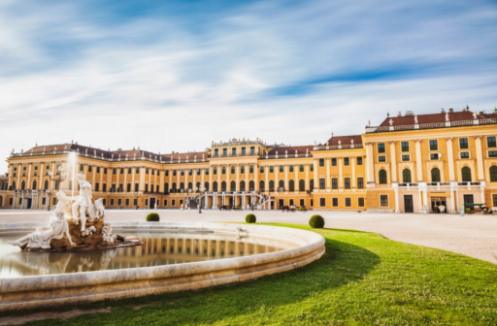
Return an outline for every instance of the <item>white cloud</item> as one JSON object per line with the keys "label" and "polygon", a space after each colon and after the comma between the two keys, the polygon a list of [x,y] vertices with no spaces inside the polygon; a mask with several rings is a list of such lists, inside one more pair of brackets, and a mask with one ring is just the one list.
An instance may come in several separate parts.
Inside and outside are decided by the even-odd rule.
{"label": "white cloud", "polygon": [[[140,146],[153,151],[200,150],[208,146],[210,141],[238,137],[262,138],[270,142],[304,144],[325,140],[332,133],[360,133],[368,120],[378,123],[387,112],[395,113],[399,110],[433,111],[443,107],[469,105],[481,110],[494,107],[497,97],[497,65],[495,61],[497,35],[495,6],[471,7],[451,13],[431,12],[426,3],[417,8],[398,2],[379,5],[375,2],[356,4],[323,1],[303,4],[292,8],[265,2],[240,8],[205,25],[207,29],[193,33],[175,20],[154,16],[141,17],[117,24],[103,24],[81,16],[76,4],[53,5],[42,10],[25,10],[22,19],[5,5],[0,6],[0,66],[8,67],[7,72],[0,71],[0,157],[6,157],[11,148],[27,148],[37,143],[60,143],[72,140],[105,148]],[[322,76],[344,75],[349,71],[380,69],[405,65],[422,68],[404,77],[396,79],[308,84],[309,92],[294,96],[269,96],[268,90],[293,85],[305,84]]]}

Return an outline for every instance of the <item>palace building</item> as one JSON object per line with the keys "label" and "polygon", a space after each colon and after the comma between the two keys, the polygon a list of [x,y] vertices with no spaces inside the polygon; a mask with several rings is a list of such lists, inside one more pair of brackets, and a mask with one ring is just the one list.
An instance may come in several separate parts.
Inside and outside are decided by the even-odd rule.
{"label": "palace building", "polygon": [[26,151],[11,154],[8,160],[8,173],[0,179],[0,208],[21,208],[48,209],[55,204],[55,194],[58,189],[71,190],[71,182],[62,177],[71,151],[77,153],[77,170],[92,184],[95,197],[103,198],[107,208],[196,208],[200,205],[203,209],[311,209],[406,212],[428,213],[433,212],[458,212],[462,209],[483,206],[491,209],[497,207],[497,112],[474,112],[467,108],[459,111],[451,109],[437,113],[416,115],[410,112],[396,116],[387,116],[379,126],[367,126],[361,135],[333,136],[324,144],[301,146],[268,145],[260,140],[233,140],[212,144],[207,150],[199,152],[156,154],[138,149],[109,151],[75,144],[36,146]]}

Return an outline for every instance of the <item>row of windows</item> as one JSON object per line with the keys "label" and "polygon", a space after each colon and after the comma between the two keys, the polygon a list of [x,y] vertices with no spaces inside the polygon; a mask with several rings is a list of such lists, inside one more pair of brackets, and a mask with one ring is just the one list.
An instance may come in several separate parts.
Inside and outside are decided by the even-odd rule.
{"label": "row of windows", "polygon": [[[461,170],[461,176],[462,182],[472,182],[472,173],[470,167],[463,167]],[[435,167],[431,169],[430,174],[431,178],[431,182],[434,183],[441,182],[441,174],[440,169]],[[402,170],[402,183],[412,183],[412,175],[410,169],[406,168]],[[378,174],[378,180],[379,184],[387,184],[388,182],[387,173],[385,169],[381,169]],[[497,182],[497,166],[493,166],[489,168],[490,182]]]}
{"label": "row of windows", "polygon": [[[339,198],[335,197],[331,199],[331,206],[334,207],[339,207]],[[350,197],[346,197],[345,199],[344,197],[344,206],[347,207],[351,207],[352,205],[352,200]],[[357,206],[360,207],[364,207],[365,205],[365,201],[363,197],[359,197],[358,199],[357,197]],[[321,207],[325,207],[327,206],[327,202],[326,198],[323,197],[319,199],[319,206]]]}
{"label": "row of windows", "polygon": [[[343,160],[345,166],[349,166],[350,164],[351,159],[348,157],[344,157]],[[356,161],[357,165],[362,165],[363,163],[363,158],[361,157],[356,157]],[[331,165],[333,166],[337,166],[337,158],[331,158]],[[324,167],[325,165],[325,159],[319,159],[319,165],[320,167]]]}
{"label": "row of windows", "polygon": [[[487,144],[487,148],[497,148],[497,141],[495,136],[486,136]],[[459,149],[469,149],[469,141],[467,137],[460,137],[459,140]],[[429,145],[430,151],[436,151],[439,147],[438,140],[434,139],[429,141]],[[401,141],[401,152],[409,152],[410,145],[408,141]],[[385,143],[377,143],[377,149],[378,153],[385,153]]]}
{"label": "row of windows", "polygon": [[[236,156],[238,155],[236,146],[235,148],[234,146],[232,149],[231,147],[231,156]],[[247,148],[245,147],[241,147],[241,152],[239,153],[243,156],[247,155]],[[249,149],[249,155],[255,155],[255,146],[251,146]],[[219,149],[217,148],[215,148],[213,154],[214,157],[218,157],[220,153]],[[222,156],[228,156],[228,148],[223,148],[222,151]]]}

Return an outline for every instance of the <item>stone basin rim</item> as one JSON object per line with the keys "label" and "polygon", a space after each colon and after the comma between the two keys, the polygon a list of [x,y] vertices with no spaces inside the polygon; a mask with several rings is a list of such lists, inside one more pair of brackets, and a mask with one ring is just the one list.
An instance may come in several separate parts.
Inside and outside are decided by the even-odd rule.
{"label": "stone basin rim", "polygon": [[[98,301],[109,297],[113,288],[127,286],[132,287],[133,283],[140,284],[144,282],[161,282],[174,284],[175,280],[192,279],[192,283],[185,282],[182,286],[158,289],[142,289],[144,294],[120,293],[114,292],[111,298],[121,298],[146,295],[148,293],[160,293],[199,289],[215,285],[235,283],[294,269],[310,263],[320,258],[325,252],[325,240],[320,234],[306,230],[275,226],[238,224],[231,223],[141,223],[113,224],[113,228],[117,231],[121,230],[141,232],[154,231],[190,231],[191,233],[211,231],[215,233],[234,235],[247,231],[257,243],[257,239],[283,240],[288,243],[292,243],[295,247],[283,249],[278,251],[237,257],[221,258],[203,261],[132,268],[43,275],[26,276],[14,278],[0,279],[0,311],[15,310],[39,307],[51,302],[55,304]],[[22,298],[29,298],[30,292],[38,296],[31,302],[21,302]],[[87,291],[92,288],[98,289],[100,292],[93,295]],[[105,296],[101,290],[109,287],[109,296]],[[65,292],[72,294],[67,297],[59,294]],[[10,225],[9,228],[13,233],[18,231]],[[40,299],[46,291],[46,301]],[[0,226],[0,233],[6,230]]]}

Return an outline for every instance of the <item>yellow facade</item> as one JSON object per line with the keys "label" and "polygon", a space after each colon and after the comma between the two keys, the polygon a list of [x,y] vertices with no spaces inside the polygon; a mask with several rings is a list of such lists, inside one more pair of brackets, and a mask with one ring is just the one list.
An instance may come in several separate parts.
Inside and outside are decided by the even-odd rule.
{"label": "yellow facade", "polygon": [[458,112],[450,111],[430,115],[387,117],[379,127],[367,127],[362,135],[333,137],[325,144],[314,146],[269,146],[260,141],[234,140],[223,143],[215,143],[205,152],[160,155],[139,150],[109,152],[74,144],[38,146],[24,152],[12,154],[8,159],[8,175],[0,180],[0,208],[49,208],[55,204],[55,192],[59,189],[70,191],[72,184],[63,178],[69,152],[78,152],[78,169],[92,185],[96,198],[103,198],[107,208],[197,208],[200,204],[203,208],[278,209],[322,209],[360,211],[431,212],[458,212],[463,208],[483,204],[490,208],[497,206],[497,149],[495,145],[497,130],[497,114],[476,114],[466,109]]}

